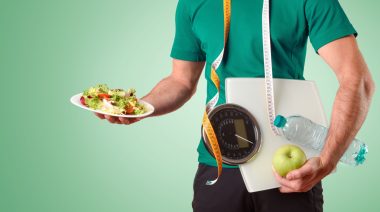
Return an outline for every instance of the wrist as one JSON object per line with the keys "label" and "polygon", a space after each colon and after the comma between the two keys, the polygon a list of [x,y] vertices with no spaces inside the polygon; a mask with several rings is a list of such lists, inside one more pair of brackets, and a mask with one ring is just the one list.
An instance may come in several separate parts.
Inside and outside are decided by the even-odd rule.
{"label": "wrist", "polygon": [[322,155],[321,154],[320,159],[321,165],[322,167],[326,172],[328,174],[334,170],[338,162],[335,162],[333,159],[326,157]]}

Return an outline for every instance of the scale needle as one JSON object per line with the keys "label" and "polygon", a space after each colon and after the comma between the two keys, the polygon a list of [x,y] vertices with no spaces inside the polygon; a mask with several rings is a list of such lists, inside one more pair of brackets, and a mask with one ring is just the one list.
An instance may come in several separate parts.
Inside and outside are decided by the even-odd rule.
{"label": "scale needle", "polygon": [[243,140],[252,144],[255,144],[253,142],[240,136],[236,134],[235,135],[235,136]]}

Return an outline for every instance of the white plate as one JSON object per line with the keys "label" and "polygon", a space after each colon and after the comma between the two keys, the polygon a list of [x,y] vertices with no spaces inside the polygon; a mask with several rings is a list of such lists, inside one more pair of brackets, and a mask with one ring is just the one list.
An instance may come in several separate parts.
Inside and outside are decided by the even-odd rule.
{"label": "white plate", "polygon": [[153,113],[154,111],[154,107],[150,104],[149,103],[142,100],[138,100],[139,102],[140,103],[144,105],[147,110],[147,112],[143,114],[135,115],[119,115],[108,113],[101,111],[92,109],[81,104],[80,99],[83,93],[79,93],[71,97],[70,102],[76,106],[77,106],[83,109],[98,113],[106,115],[109,115],[117,117],[134,118],[138,118],[145,117]]}

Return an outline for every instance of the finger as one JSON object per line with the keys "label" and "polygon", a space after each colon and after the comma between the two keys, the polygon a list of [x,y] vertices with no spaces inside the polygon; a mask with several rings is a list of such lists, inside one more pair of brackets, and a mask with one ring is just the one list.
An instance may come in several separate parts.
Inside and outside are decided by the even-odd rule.
{"label": "finger", "polygon": [[310,190],[315,184],[312,180],[308,180],[310,181],[305,181],[301,184],[295,185],[296,186],[291,188],[296,192],[306,192]]}
{"label": "finger", "polygon": [[308,163],[307,163],[300,168],[295,170],[294,170],[290,172],[286,175],[286,179],[290,180],[294,180],[304,178],[306,176],[310,175],[314,173],[314,169],[313,166]]}
{"label": "finger", "polygon": [[122,123],[127,125],[132,124],[141,120],[141,118],[126,118],[120,117],[119,119],[121,122]]}
{"label": "finger", "polygon": [[119,121],[123,124],[127,124],[126,125],[130,124],[129,119],[121,117],[119,117]]}
{"label": "finger", "polygon": [[306,192],[312,189],[313,185],[314,184],[307,184],[309,185],[305,185],[304,188],[302,188],[301,192]]}
{"label": "finger", "polygon": [[280,191],[284,193],[295,192],[303,192],[307,191],[310,186],[310,183],[306,183],[306,181],[296,180],[298,181],[293,181],[286,185],[281,185]]}
{"label": "finger", "polygon": [[141,120],[141,118],[134,118],[130,119],[130,124],[137,122]]}
{"label": "finger", "polygon": [[312,187],[305,188],[297,190],[292,188],[284,187],[280,187],[279,190],[282,193],[295,193],[306,192],[310,191]]}
{"label": "finger", "polygon": [[101,119],[105,119],[104,115],[99,113],[95,113],[97,112],[93,113],[99,118]]}
{"label": "finger", "polygon": [[288,187],[282,186],[279,188],[279,191],[282,193],[292,193],[297,192],[293,189]]}
{"label": "finger", "polygon": [[277,181],[278,181],[282,188],[282,189],[279,190],[286,192],[284,193],[295,192],[300,192],[304,191],[306,187],[308,187],[310,183],[309,183],[311,179],[309,178],[303,178],[295,180],[289,180],[285,178],[280,176],[279,174],[274,171],[274,174]]}
{"label": "finger", "polygon": [[275,178],[279,183],[282,186],[288,187],[292,187],[292,183],[288,180],[285,178],[281,176],[273,169],[273,173],[275,177]]}
{"label": "finger", "polygon": [[116,122],[116,118],[113,116],[108,115],[104,115],[107,120],[111,123],[115,123]]}

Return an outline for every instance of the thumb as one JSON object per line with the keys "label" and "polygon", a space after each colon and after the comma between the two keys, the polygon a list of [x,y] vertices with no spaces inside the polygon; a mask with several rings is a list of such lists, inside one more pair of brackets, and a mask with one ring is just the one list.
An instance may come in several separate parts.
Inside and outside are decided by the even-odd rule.
{"label": "thumb", "polygon": [[302,178],[313,173],[313,169],[311,165],[308,162],[303,165],[303,166],[298,169],[292,171],[287,174],[286,177],[287,180],[294,180]]}

